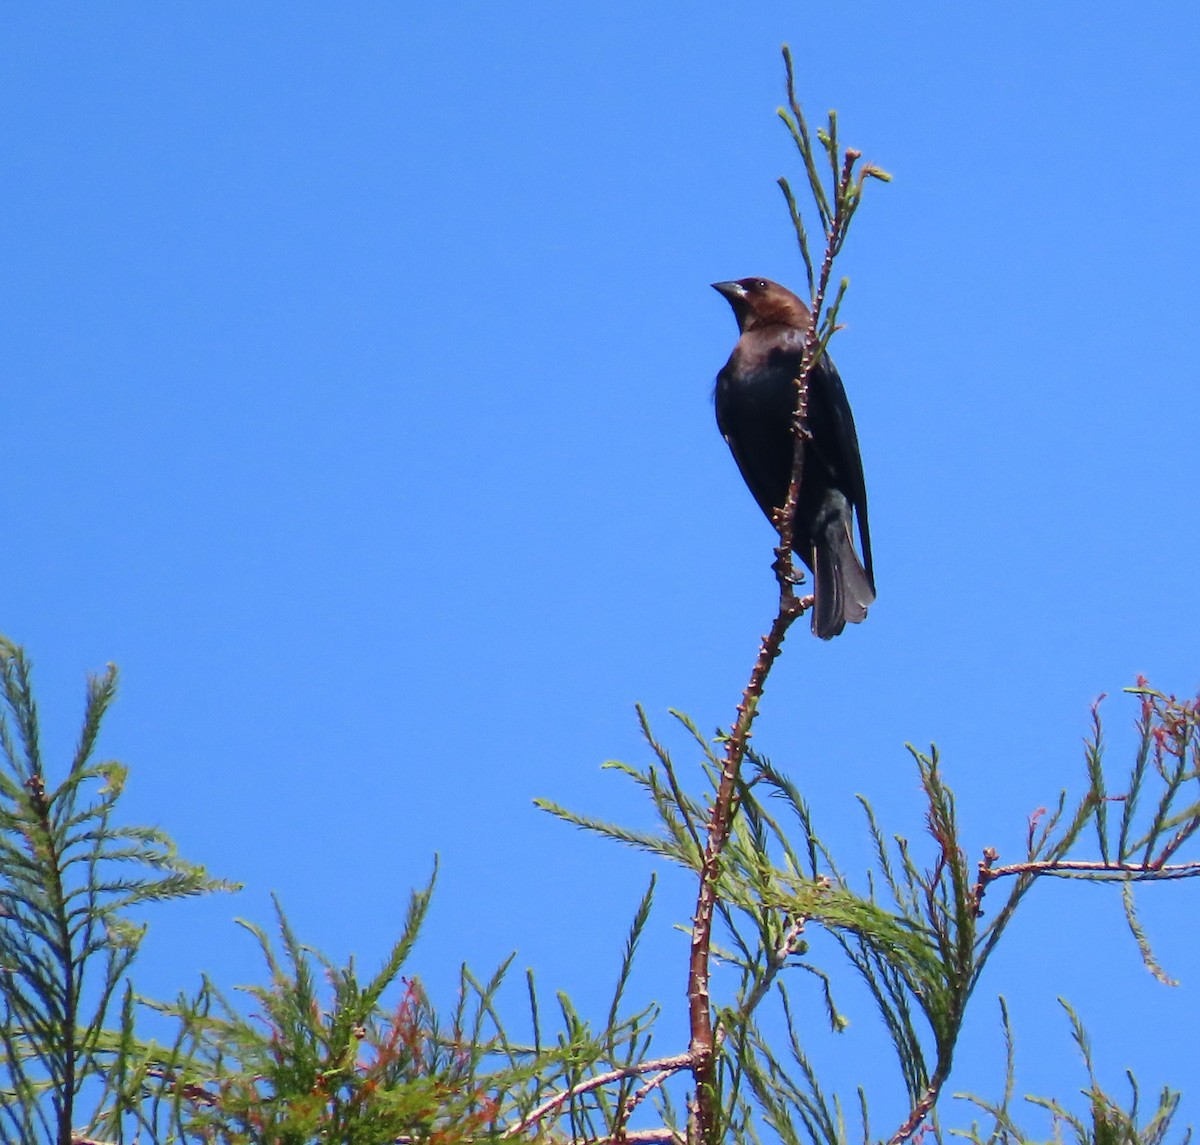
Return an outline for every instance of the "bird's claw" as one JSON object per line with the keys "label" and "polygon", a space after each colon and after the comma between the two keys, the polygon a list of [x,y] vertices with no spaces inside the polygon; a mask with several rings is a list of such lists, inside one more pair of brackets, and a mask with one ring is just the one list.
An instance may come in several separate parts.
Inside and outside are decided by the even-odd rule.
{"label": "bird's claw", "polygon": [[786,553],[777,553],[776,558],[771,567],[777,578],[793,587],[803,583],[805,579],[804,573],[795,566],[790,554]]}

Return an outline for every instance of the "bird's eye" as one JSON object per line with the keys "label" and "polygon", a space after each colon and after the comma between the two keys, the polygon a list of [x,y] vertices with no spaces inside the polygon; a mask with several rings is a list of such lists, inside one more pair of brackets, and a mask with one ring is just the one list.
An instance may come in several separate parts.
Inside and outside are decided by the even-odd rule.
{"label": "bird's eye", "polygon": [[757,279],[753,285],[755,290],[766,290],[768,285],[766,281],[762,279]]}

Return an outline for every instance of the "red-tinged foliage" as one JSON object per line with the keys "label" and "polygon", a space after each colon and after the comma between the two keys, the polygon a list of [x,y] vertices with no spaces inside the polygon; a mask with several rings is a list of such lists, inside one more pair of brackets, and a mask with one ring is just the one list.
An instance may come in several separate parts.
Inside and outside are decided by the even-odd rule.
{"label": "red-tinged foliage", "polygon": [[182,1094],[195,1109],[195,1127],[202,1139],[221,1145],[305,1145],[309,1142],[339,1141],[351,1145],[410,1136],[432,1145],[455,1145],[483,1137],[499,1115],[498,1105],[472,1076],[470,1055],[459,1049],[448,1049],[437,1033],[435,1014],[419,984],[405,978],[402,996],[390,1016],[348,1026],[335,1011],[312,1010],[312,1022],[294,1039],[287,1027],[287,989],[282,989],[257,1019],[269,1029],[256,1040],[261,1049],[256,1070],[252,1053],[243,1054],[242,1071],[210,1089],[191,1085]]}

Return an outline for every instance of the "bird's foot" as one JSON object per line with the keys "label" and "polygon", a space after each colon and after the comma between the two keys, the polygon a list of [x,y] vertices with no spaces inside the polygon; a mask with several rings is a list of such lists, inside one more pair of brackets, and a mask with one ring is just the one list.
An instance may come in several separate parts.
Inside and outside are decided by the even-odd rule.
{"label": "bird's foot", "polygon": [[784,553],[777,550],[776,558],[771,567],[779,581],[794,587],[804,583],[805,577],[803,572],[796,567],[790,553]]}

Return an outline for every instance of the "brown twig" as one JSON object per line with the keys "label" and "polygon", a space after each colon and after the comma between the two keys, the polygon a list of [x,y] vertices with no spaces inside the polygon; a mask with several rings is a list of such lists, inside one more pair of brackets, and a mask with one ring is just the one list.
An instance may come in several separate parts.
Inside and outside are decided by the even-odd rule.
{"label": "brown twig", "polygon": [[[656,1089],[677,1072],[679,1067],[662,1070],[643,1084],[620,1108],[616,1122],[617,1132],[611,1139],[615,1141],[629,1142],[635,1139],[637,1134],[626,1132],[625,1126],[635,1109]],[[668,1134],[668,1140],[684,1140],[672,1130],[661,1130]]]}
{"label": "brown twig", "polygon": [[842,151],[837,140],[836,114],[830,112],[828,133],[817,133],[830,161],[833,205],[814,160],[813,141],[795,91],[795,74],[790,50],[783,46],[789,113],[780,111],[801,156],[826,243],[819,274],[815,277],[803,222],[786,177],[779,180],[797,236],[812,298],[810,320],[795,381],[795,402],[792,420],[794,445],[792,469],[785,503],[772,517],[779,534],[773,567],[779,589],[779,605],[768,634],[764,636],[738,707],[735,722],[725,742],[725,758],[709,820],[693,923],[688,982],[690,1049],[696,1092],[691,1105],[688,1141],[716,1142],[719,1118],[713,1020],[709,994],[709,962],[721,854],[730,836],[739,776],[766,681],[791,625],[814,605],[813,596],[796,596],[795,587],[802,580],[793,561],[793,532],[809,434],[806,423],[809,379],[837,328],[836,317],[844,289],[844,283],[826,314],[826,300],[835,258],[842,247],[868,177],[889,181],[891,176],[872,165],[864,164],[856,180],[854,171],[862,153],[848,148]]}
{"label": "brown twig", "polygon": [[948,1072],[939,1070],[931,1080],[920,1100],[913,1107],[905,1121],[888,1140],[887,1145],[900,1145],[915,1134],[937,1101]]}
{"label": "brown twig", "polygon": [[657,1145],[657,1143],[669,1143],[669,1145],[684,1145],[686,1139],[680,1132],[665,1127],[661,1128],[624,1132],[620,1135],[597,1139],[595,1145],[642,1145]]}
{"label": "brown twig", "polygon": [[[180,1083],[175,1074],[170,1071],[157,1067],[151,1067],[146,1070],[146,1076],[166,1082],[170,1086],[186,1100],[202,1106],[213,1107],[218,1104],[218,1096],[203,1086],[195,1083]],[[264,1077],[260,1076],[253,1080],[263,1082]]]}
{"label": "brown twig", "polygon": [[[812,302],[812,314],[795,383],[796,400],[792,423],[794,442],[793,466],[785,505],[773,517],[780,536],[773,566],[779,588],[779,602],[776,616],[760,647],[738,707],[735,722],[726,742],[724,764],[709,822],[692,933],[688,986],[691,1058],[697,1088],[695,1097],[696,1131],[701,1141],[712,1141],[718,1121],[715,1043],[709,991],[709,962],[720,858],[730,834],[738,779],[766,681],[791,625],[813,605],[813,596],[797,597],[794,590],[797,578],[792,559],[794,522],[808,436],[806,422],[809,379],[834,329],[822,335],[821,320],[835,257],[842,246],[855,203],[853,171],[860,154],[847,149],[835,191],[835,203],[831,218],[825,223],[826,247]],[[809,139],[794,93],[789,57],[788,62],[789,101],[799,120],[804,139]],[[811,181],[814,177],[809,155],[805,155]]]}
{"label": "brown twig", "polygon": [[721,854],[729,836],[738,777],[767,676],[780,651],[789,626],[802,614],[789,584],[781,589],[780,606],[769,633],[764,638],[739,706],[733,729],[726,743],[725,760],[716,798],[709,820],[708,833],[693,924],[688,979],[689,1016],[691,1033],[689,1057],[696,1081],[696,1118],[702,1140],[710,1140],[716,1123],[716,1074],[712,1014],[709,995],[709,959]]}
{"label": "brown twig", "polygon": [[769,953],[767,965],[760,980],[745,998],[739,1010],[739,1018],[748,1018],[754,1011],[769,992],[776,978],[786,965],[788,960],[802,948],[807,916],[802,916],[789,924],[777,948]]}
{"label": "brown twig", "polygon": [[[690,1052],[643,1062],[595,1075],[549,1098],[518,1122],[511,1125],[500,1135],[500,1139],[511,1139],[546,1117],[554,1114],[569,1100],[618,1081],[648,1073],[661,1072],[663,1076],[658,1085],[668,1077],[692,1065],[693,1060]],[[633,1135],[626,1135],[627,1140]]]}
{"label": "brown twig", "polygon": [[792,597],[794,580],[790,573],[795,517],[803,475],[805,448],[810,436],[807,429],[808,382],[814,367],[824,350],[827,339],[821,336],[820,321],[835,258],[844,238],[849,221],[848,212],[844,209],[853,179],[853,167],[860,153],[848,149],[837,189],[835,212],[827,237],[825,252],[812,302],[811,326],[807,333],[798,374],[795,380],[796,398],[792,422],[794,449],[792,473],[784,506],[777,512],[775,523],[781,537],[776,551],[776,573],[782,598]]}
{"label": "brown twig", "polygon": [[991,867],[980,871],[981,881],[1027,874],[1039,876],[1075,877],[1086,874],[1095,875],[1099,881],[1143,881],[1184,878],[1200,876],[1200,861],[1175,864],[1114,863],[1097,860],[1043,860]]}
{"label": "brown twig", "polygon": [[992,847],[986,847],[977,868],[978,874],[976,882],[972,890],[972,901],[976,917],[982,916],[982,901],[988,884],[991,880],[991,873],[999,855],[998,851]]}
{"label": "brown twig", "polygon": [[1162,849],[1150,865],[1159,868],[1166,866],[1167,861],[1195,832],[1200,826],[1200,816],[1194,816],[1181,826],[1173,837]]}

